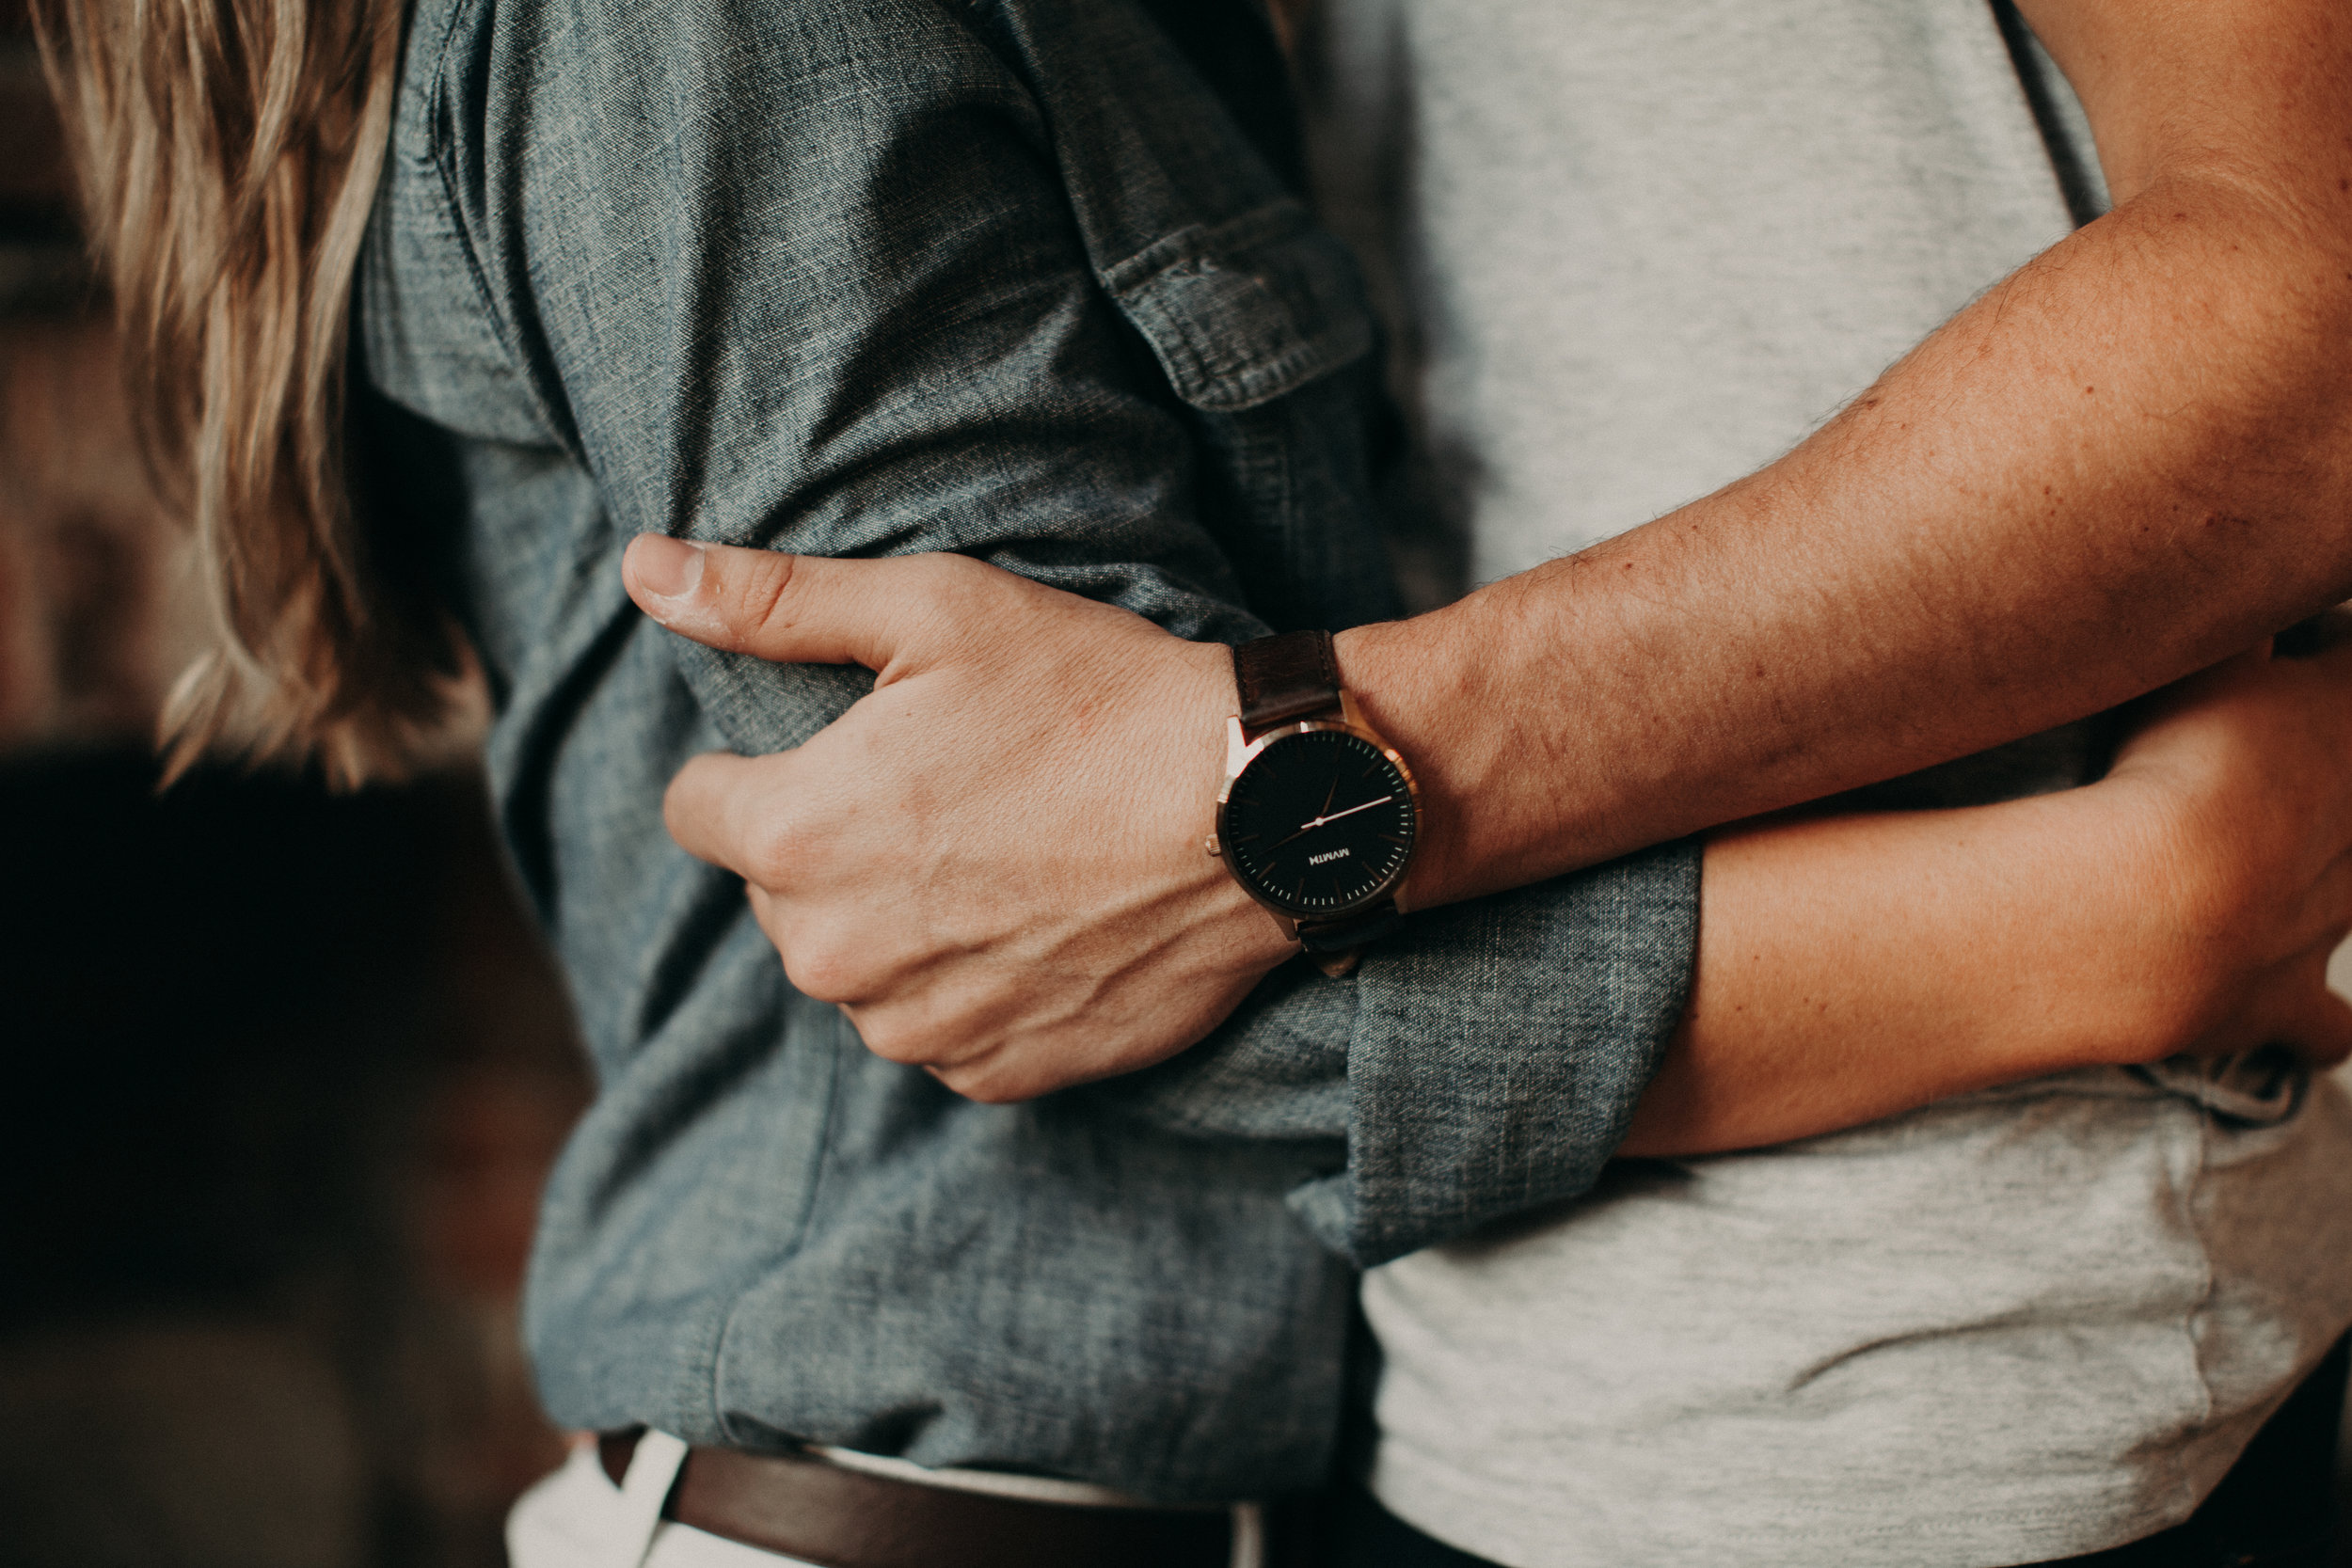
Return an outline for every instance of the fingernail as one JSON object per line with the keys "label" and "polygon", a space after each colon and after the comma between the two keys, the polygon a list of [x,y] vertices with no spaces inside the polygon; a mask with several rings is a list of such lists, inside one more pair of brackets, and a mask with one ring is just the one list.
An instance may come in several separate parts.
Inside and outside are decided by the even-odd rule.
{"label": "fingernail", "polygon": [[660,534],[640,534],[633,546],[632,573],[641,589],[655,596],[667,599],[684,598],[694,592],[704,573],[705,552],[701,546]]}

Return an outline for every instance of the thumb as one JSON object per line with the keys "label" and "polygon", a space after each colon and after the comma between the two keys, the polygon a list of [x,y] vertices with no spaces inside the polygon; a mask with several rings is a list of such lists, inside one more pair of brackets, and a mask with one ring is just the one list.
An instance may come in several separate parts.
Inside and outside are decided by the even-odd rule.
{"label": "thumb", "polygon": [[622,560],[624,584],[638,606],[665,627],[707,645],[779,662],[858,663],[880,672],[895,658],[917,653],[926,631],[937,626],[941,600],[976,586],[970,576],[989,570],[961,557],[937,555],[844,560],[691,542],[647,532],[632,540]]}

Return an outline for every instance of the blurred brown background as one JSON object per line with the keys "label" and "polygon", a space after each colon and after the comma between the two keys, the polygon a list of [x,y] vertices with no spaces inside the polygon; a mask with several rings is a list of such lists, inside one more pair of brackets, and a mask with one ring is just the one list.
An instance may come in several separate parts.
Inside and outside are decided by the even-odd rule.
{"label": "blurred brown background", "polygon": [[22,0],[0,0],[0,1031],[11,1081],[0,1109],[0,1559],[30,1568],[471,1568],[503,1561],[498,1525],[512,1497],[561,1456],[531,1393],[514,1319],[539,1187],[587,1088],[564,995],[495,859],[478,781],[465,773],[337,799],[306,779],[206,772],[158,797],[148,746],[159,700],[200,632],[180,535],[153,508],[130,436],[104,307],[82,261],[59,143]]}

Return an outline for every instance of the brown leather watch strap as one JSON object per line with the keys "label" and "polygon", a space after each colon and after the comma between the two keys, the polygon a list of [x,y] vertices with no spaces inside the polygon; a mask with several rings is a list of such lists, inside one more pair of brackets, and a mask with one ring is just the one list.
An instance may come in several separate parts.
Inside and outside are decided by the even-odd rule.
{"label": "brown leather watch strap", "polygon": [[1299,921],[1298,932],[1302,946],[1310,953],[1348,953],[1389,934],[1402,922],[1393,896],[1343,917],[1326,921]]}
{"label": "brown leather watch strap", "polygon": [[[1043,1503],[948,1489],[847,1469],[808,1454],[757,1454],[698,1446],[690,1449],[661,1516],[723,1538],[828,1568],[1227,1568],[1232,1560],[1232,1514],[1225,1509],[1109,1508]],[[623,1432],[599,1438],[599,1459],[608,1477],[620,1485],[640,1434]]]}
{"label": "brown leather watch strap", "polygon": [[1336,978],[1354,973],[1366,945],[1392,932],[1403,921],[1392,896],[1349,915],[1327,921],[1300,921],[1295,934],[1308,957],[1324,974]]}
{"label": "brown leather watch strap", "polygon": [[1234,647],[1232,654],[1243,726],[1251,733],[1340,707],[1341,689],[1330,633],[1312,629],[1256,639]]}

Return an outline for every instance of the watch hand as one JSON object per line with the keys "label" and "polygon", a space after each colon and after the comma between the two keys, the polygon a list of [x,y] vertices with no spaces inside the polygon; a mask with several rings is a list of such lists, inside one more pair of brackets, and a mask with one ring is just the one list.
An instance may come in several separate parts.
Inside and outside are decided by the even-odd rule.
{"label": "watch hand", "polygon": [[[1327,794],[1327,800],[1320,813],[1327,814],[1336,796],[1336,790],[1340,779],[1335,775],[1329,790]],[[1324,816],[1319,814],[1317,821],[1326,819]]]}
{"label": "watch hand", "polygon": [[1374,807],[1392,801],[1394,797],[1391,794],[1347,809],[1343,811],[1318,817],[1312,826],[1319,826]]}
{"label": "watch hand", "polygon": [[1318,816],[1305,824],[1296,832],[1267,848],[1278,848],[1307,832],[1351,815],[1391,801],[1394,798],[1392,794],[1339,812]]}

